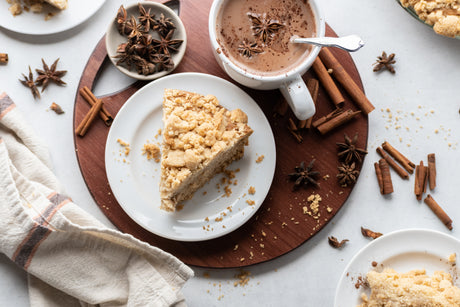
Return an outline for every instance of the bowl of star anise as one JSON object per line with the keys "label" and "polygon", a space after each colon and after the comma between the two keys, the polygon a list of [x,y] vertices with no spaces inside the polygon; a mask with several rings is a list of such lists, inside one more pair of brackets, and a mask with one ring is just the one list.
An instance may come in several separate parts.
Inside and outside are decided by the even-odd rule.
{"label": "bowl of star anise", "polygon": [[141,80],[152,80],[163,76],[173,71],[181,61],[185,52],[186,46],[186,33],[184,25],[177,14],[170,8],[162,4],[148,1],[149,2],[141,2],[125,7],[121,5],[114,19],[111,23],[106,34],[106,46],[108,55],[111,61],[119,71],[133,78]]}

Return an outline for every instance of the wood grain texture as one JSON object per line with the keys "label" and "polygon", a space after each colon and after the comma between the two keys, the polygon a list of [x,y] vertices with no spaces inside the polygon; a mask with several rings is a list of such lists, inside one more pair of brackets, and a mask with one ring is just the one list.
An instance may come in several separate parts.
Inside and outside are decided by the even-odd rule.
{"label": "wood grain texture", "polygon": [[[360,115],[350,123],[324,136],[315,131],[303,133],[304,141],[299,145],[286,128],[289,117],[295,118],[290,111],[284,116],[274,116],[274,105],[284,100],[279,91],[257,91],[240,86],[260,105],[269,121],[275,137],[277,162],[274,179],[267,198],[253,218],[237,230],[223,237],[203,242],[182,242],[165,239],[152,234],[138,225],[128,217],[117,202],[112,193],[106,176],[104,157],[105,144],[109,128],[100,120],[96,120],[84,138],[74,136],[76,152],[81,171],[87,185],[96,202],[105,215],[121,230],[175,255],[187,264],[204,267],[221,268],[239,267],[267,261],[284,254],[299,246],[321,230],[333,217],[345,203],[354,186],[340,188],[336,178],[338,162],[336,142],[342,142],[345,133],[351,136],[359,132],[358,145],[363,148],[367,146],[368,126],[368,118],[364,115]],[[173,73],[188,72],[204,72],[221,77],[232,82],[218,65],[213,56],[208,36],[208,13],[212,0],[180,0],[180,16],[184,23],[188,37],[188,44],[184,59]],[[302,161],[308,162],[313,158],[317,159],[315,169],[321,172],[320,186],[315,188],[292,190],[293,182],[288,180],[288,175]],[[80,80],[79,88],[86,86],[92,89],[102,63],[107,55],[103,37],[91,56]],[[126,100],[146,83],[136,82],[122,91],[103,97],[106,107],[114,117]],[[359,86],[363,88],[358,72],[349,54],[334,48],[333,53]],[[325,90],[320,86],[317,108],[316,119],[333,111],[335,107]],[[303,206],[308,205],[306,200],[312,193],[321,195],[320,217],[316,219],[303,212]],[[74,110],[74,126],[75,128],[90,108],[77,91]],[[358,110],[344,90],[339,86],[345,98],[344,108]],[[337,36],[328,25],[326,35]],[[307,72],[303,78],[316,77],[312,71]]]}

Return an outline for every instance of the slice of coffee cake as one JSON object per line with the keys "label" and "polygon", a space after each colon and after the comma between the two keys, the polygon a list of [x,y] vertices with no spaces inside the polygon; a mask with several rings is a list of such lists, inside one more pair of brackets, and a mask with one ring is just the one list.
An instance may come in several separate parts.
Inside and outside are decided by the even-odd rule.
{"label": "slice of coffee cake", "polygon": [[216,174],[222,171],[233,161],[242,158],[244,154],[244,146],[248,144],[248,139],[253,131],[247,124],[247,115],[239,109],[230,111],[220,105],[216,97],[211,95],[204,96],[196,93],[172,89],[166,89],[164,94],[163,109],[163,135],[160,188],[161,208],[168,211],[175,211],[176,206],[183,201],[192,198],[193,194]]}

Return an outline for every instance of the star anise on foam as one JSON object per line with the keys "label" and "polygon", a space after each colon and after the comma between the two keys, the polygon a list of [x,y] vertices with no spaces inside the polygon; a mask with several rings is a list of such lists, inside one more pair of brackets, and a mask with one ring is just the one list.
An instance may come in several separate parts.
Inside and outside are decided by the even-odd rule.
{"label": "star anise on foam", "polygon": [[159,52],[168,55],[172,52],[177,52],[179,48],[183,41],[184,40],[172,39],[171,39],[173,35],[174,31],[175,30],[171,30],[166,34],[168,35],[164,36],[160,35],[160,39],[159,40],[155,39],[152,40],[152,46]]}
{"label": "star anise on foam", "polygon": [[29,65],[29,75],[28,77],[23,74],[22,75],[24,78],[24,80],[19,80],[22,84],[30,89],[33,95],[34,99],[37,98],[41,99],[40,98],[40,93],[37,88],[36,84],[33,79],[33,74],[31,69]]}
{"label": "star anise on foam", "polygon": [[154,20],[155,14],[151,14],[151,7],[147,10],[143,7],[141,3],[138,3],[138,6],[140,15],[138,19],[140,23],[144,28],[144,31],[147,32],[151,29],[149,28],[154,28],[157,23],[155,19]]}
{"label": "star anise on foam", "polygon": [[356,144],[358,139],[358,135],[357,132],[353,138],[354,139],[350,139],[346,133],[344,137],[345,141],[344,143],[338,142],[336,144],[338,147],[339,151],[338,156],[340,159],[344,159],[344,162],[348,164],[349,163],[355,160],[362,162],[362,156],[366,155],[368,152],[365,150],[357,147]]}
{"label": "star anise on foam", "polygon": [[288,174],[291,180],[295,180],[294,187],[294,189],[296,189],[302,185],[307,186],[311,184],[315,186],[319,186],[315,178],[317,176],[321,174],[317,171],[312,171],[313,166],[315,161],[315,159],[310,162],[308,166],[305,166],[305,162],[303,160],[300,164],[300,165],[295,167],[295,172],[293,173]]}
{"label": "star anise on foam", "polygon": [[42,87],[42,93],[48,85],[50,81],[51,81],[59,85],[63,85],[67,84],[60,78],[63,76],[68,72],[66,70],[60,71],[56,71],[57,65],[58,61],[59,63],[59,58],[55,60],[55,61],[50,67],[46,64],[44,60],[42,59],[43,66],[43,70],[37,69],[35,70],[38,74],[38,76],[35,82],[39,85],[43,86]]}
{"label": "star anise on foam", "polygon": [[385,68],[394,74],[395,72],[395,68],[391,65],[396,63],[396,60],[394,60],[395,56],[394,52],[388,56],[387,55],[385,51],[383,51],[381,56],[377,56],[378,60],[374,63],[374,67],[373,71],[375,72],[379,71],[384,68]]}
{"label": "star anise on foam", "polygon": [[263,44],[269,42],[273,37],[284,25],[280,23],[276,20],[268,19],[266,13],[262,14],[263,15],[252,13],[248,13],[249,18],[251,19],[252,25],[252,29],[255,36],[262,40]]}
{"label": "star anise on foam", "polygon": [[351,165],[343,163],[342,164],[342,165],[338,167],[339,172],[337,175],[338,181],[339,179],[339,184],[343,187],[345,187],[351,184],[356,182],[359,174],[359,170],[355,169],[355,164],[354,161]]}
{"label": "star anise on foam", "polygon": [[152,28],[155,30],[162,36],[166,36],[170,31],[176,29],[176,27],[170,17],[165,17],[165,16],[162,12],[160,15],[160,18],[156,20],[156,23],[154,27]]}
{"label": "star anise on foam", "polygon": [[259,47],[257,43],[258,42],[250,42],[246,39],[244,39],[240,45],[238,47],[238,52],[243,56],[247,58],[252,58],[253,55],[263,52],[262,48]]}

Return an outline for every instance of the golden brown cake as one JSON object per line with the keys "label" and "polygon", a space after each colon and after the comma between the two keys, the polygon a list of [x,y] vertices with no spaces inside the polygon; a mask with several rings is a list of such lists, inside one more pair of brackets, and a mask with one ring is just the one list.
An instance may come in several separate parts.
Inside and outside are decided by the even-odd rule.
{"label": "golden brown cake", "polygon": [[441,35],[452,37],[460,36],[460,0],[455,0],[399,0],[404,7],[411,7],[415,11],[419,18],[429,25],[433,26],[435,32]]}
{"label": "golden brown cake", "polygon": [[443,271],[436,271],[431,277],[426,274],[425,270],[413,270],[406,273],[399,273],[392,269],[386,269],[382,272],[370,271],[367,275],[367,279],[371,292],[370,296],[362,295],[363,304],[358,307],[396,306],[431,307],[460,306],[460,289],[453,285],[452,278],[450,274]]}
{"label": "golden brown cake", "polygon": [[67,8],[68,2],[67,0],[44,0],[44,1],[57,8],[61,10],[63,10]]}
{"label": "golden brown cake", "polygon": [[239,109],[230,111],[220,105],[216,97],[211,95],[204,96],[200,94],[167,88],[164,93],[163,108],[163,135],[160,188],[161,208],[168,211],[175,211],[176,206],[183,201],[191,198],[195,192],[215,175],[225,169],[230,163],[243,157],[244,153],[244,146],[248,144],[248,139],[253,131],[247,124],[247,115]]}

